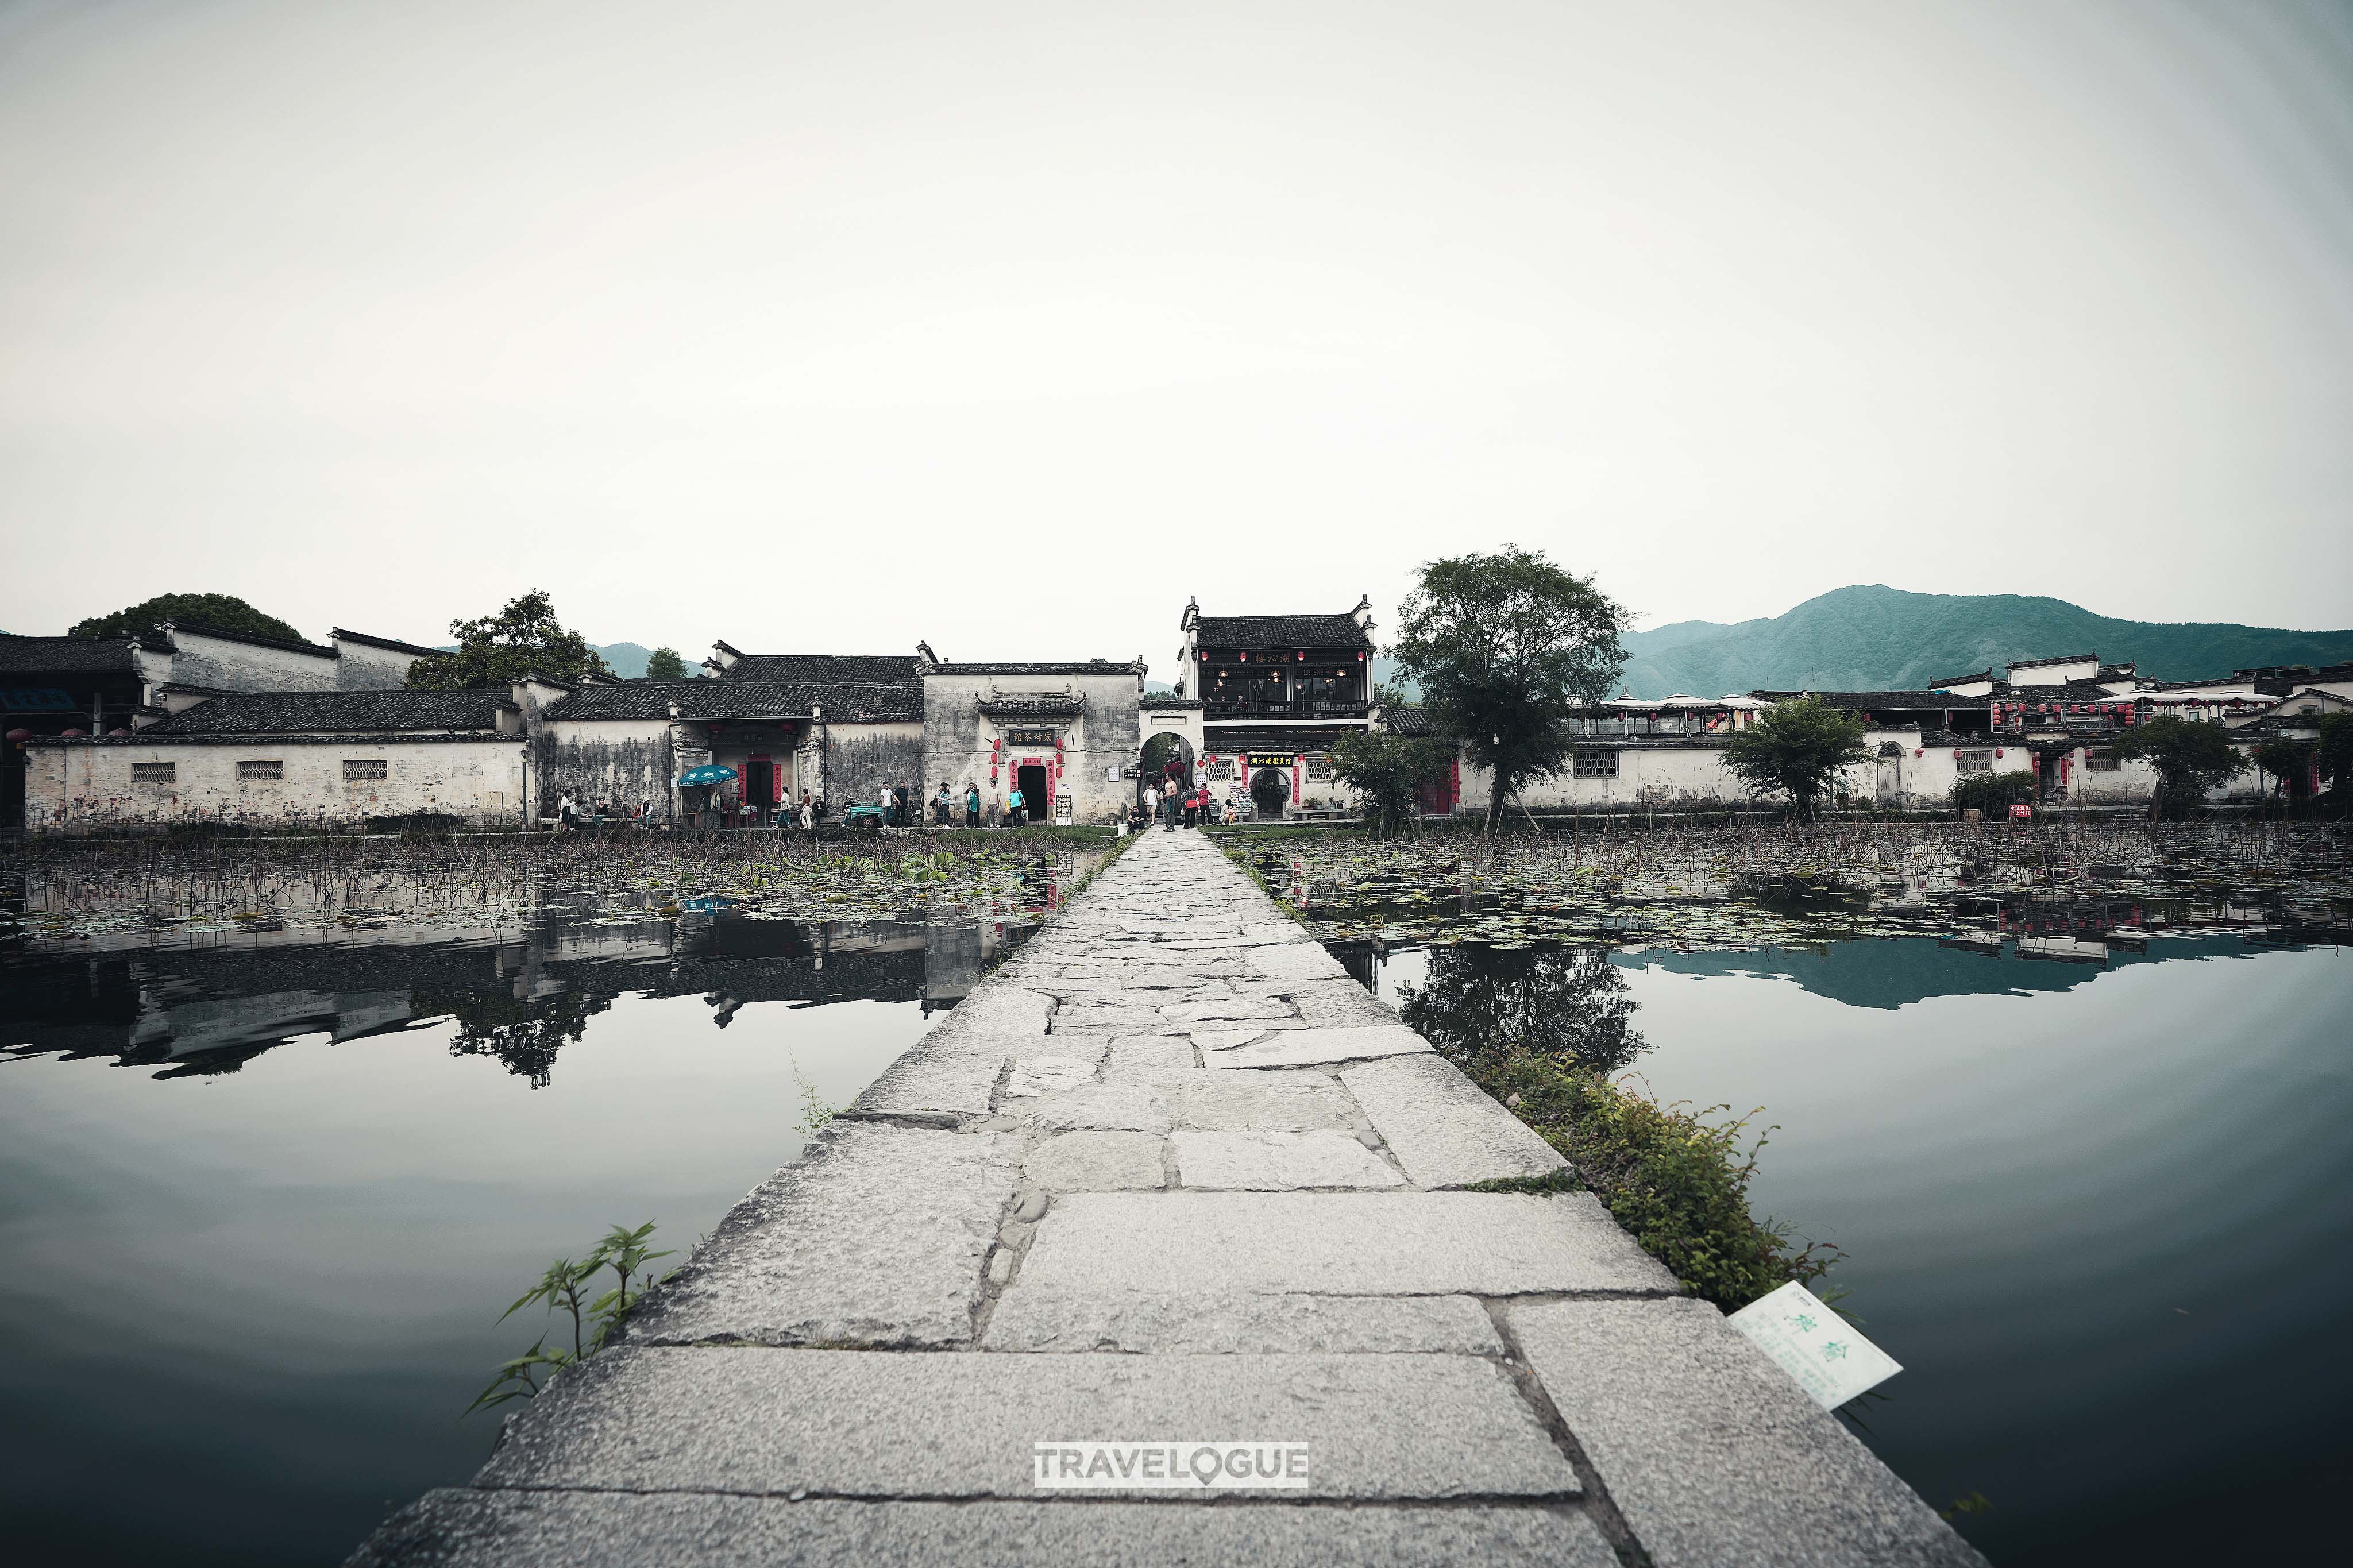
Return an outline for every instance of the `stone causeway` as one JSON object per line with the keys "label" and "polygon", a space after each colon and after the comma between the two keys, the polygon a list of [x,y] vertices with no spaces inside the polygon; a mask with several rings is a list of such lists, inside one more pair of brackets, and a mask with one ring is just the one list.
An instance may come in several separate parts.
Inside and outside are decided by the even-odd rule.
{"label": "stone causeway", "polygon": [[[1643,1252],[1588,1194],[1462,1191],[1556,1169],[1561,1158],[1370,994],[1198,832],[1147,832],[863,1093],[798,1159],[747,1195],[608,1347],[526,1405],[470,1484],[433,1491],[390,1518],[352,1564],[1155,1563],[1976,1564],[1983,1560],[1834,1417]],[[1288,1489],[1046,1489],[1033,1476],[1033,1446],[1088,1441],[1307,1444],[1306,1483]]]}

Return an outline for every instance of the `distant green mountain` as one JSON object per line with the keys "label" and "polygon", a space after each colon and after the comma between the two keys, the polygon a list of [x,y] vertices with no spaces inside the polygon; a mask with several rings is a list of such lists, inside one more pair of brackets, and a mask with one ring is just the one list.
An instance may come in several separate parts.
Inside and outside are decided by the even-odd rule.
{"label": "distant green mountain", "polygon": [[2155,623],[2103,616],[2063,600],[2038,596],[1920,595],[1875,584],[1845,586],[1810,600],[1778,616],[1731,624],[1687,621],[1625,636],[1630,659],[1620,689],[1637,697],[1711,696],[1757,689],[1919,689],[1934,680],[2005,666],[2013,659],[2095,652],[2107,662],[2136,662],[2144,679],[2179,680],[2222,675],[2251,666],[2353,661],[2353,629],[2315,632],[2213,623]]}

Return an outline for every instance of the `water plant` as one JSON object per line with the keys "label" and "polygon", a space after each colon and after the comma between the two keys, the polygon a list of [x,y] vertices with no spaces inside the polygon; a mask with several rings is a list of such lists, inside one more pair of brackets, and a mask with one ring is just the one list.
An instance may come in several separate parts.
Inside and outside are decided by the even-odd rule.
{"label": "water plant", "polygon": [[[671,1254],[669,1250],[651,1250],[649,1241],[657,1226],[650,1221],[634,1229],[615,1224],[584,1259],[558,1258],[549,1265],[540,1280],[501,1314],[501,1322],[533,1303],[543,1306],[552,1316],[560,1310],[570,1317],[572,1348],[548,1348],[545,1332],[522,1354],[500,1364],[491,1381],[463,1414],[535,1395],[546,1385],[541,1379],[595,1354],[656,1280],[645,1265]],[[599,1295],[590,1296],[599,1274],[612,1268],[616,1283]]]}

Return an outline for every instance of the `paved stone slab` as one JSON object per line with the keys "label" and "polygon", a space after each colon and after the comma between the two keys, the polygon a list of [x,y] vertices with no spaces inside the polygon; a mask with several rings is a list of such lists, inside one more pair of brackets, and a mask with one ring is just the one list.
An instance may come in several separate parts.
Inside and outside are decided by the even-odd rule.
{"label": "paved stone slab", "polygon": [[1505,1349],[1483,1307],[1467,1295],[1388,1298],[1299,1294],[1261,1295],[1227,1291],[1207,1295],[1169,1290],[1069,1293],[1029,1289],[1026,1282],[1001,1298],[988,1321],[983,1349],[1031,1352],[1118,1352],[1132,1353],[1448,1353],[1500,1356]]}
{"label": "paved stone slab", "polygon": [[626,1331],[633,1344],[743,1341],[778,1345],[826,1342],[928,1347],[971,1342],[986,1255],[1014,1189],[1013,1141],[1002,1137],[852,1122],[842,1124],[738,1204],[677,1276],[638,1308]]}
{"label": "paved stone slab", "polygon": [[1005,1093],[1008,1100],[1035,1097],[1093,1080],[1101,1052],[1080,1055],[1042,1055],[1017,1056],[1013,1060],[1011,1074]]}
{"label": "paved stone slab", "polygon": [[1036,1184],[1053,1194],[1162,1188],[1166,1184],[1163,1139],[1151,1133],[1111,1131],[1077,1131],[1059,1134],[1034,1147],[1023,1161],[1023,1173]]}
{"label": "paved stone slab", "polygon": [[1033,1287],[1073,1291],[1169,1289],[1175,1280],[1204,1291],[1503,1295],[1555,1290],[1676,1291],[1674,1278],[1628,1237],[1588,1194],[1534,1194],[1439,1193],[1173,1193],[1082,1194],[1060,1202],[1040,1226],[1025,1263],[1025,1282]]}
{"label": "paved stone slab", "polygon": [[1348,1104],[1334,1077],[1315,1071],[1229,1071],[1213,1068],[1190,1073],[1172,1082],[1177,1092],[1177,1116],[1179,1126],[1201,1129],[1283,1131],[1348,1128],[1354,1124]]}
{"label": "paved stone slab", "polygon": [[1405,1177],[1350,1133],[1332,1131],[1179,1130],[1169,1141],[1177,1164],[1177,1185],[1197,1190],[1295,1191],[1308,1189],[1376,1189],[1405,1186]]}
{"label": "paved stone slab", "polygon": [[1579,1301],[1507,1309],[1512,1330],[1546,1388],[1657,1568],[1720,1563],[1814,1565],[1980,1565],[1984,1560],[1843,1426],[1704,1302],[1682,1300]]}
{"label": "paved stone slab", "polygon": [[1137,1036],[1113,1040],[1102,1072],[1106,1082],[1155,1081],[1166,1074],[1188,1071],[1196,1066],[1196,1051],[1189,1037],[1182,1036]]}
{"label": "paved stone slab", "polygon": [[1489,1360],[1445,1355],[1012,1355],[971,1352],[902,1356],[833,1350],[612,1349],[565,1373],[528,1405],[480,1476],[484,1485],[932,1499],[1032,1497],[1033,1442],[1219,1433],[1237,1440],[1310,1443],[1311,1497],[1377,1500],[1576,1496],[1577,1479],[1505,1372]]}
{"label": "paved stone slab", "polygon": [[868,1502],[836,1500],[445,1489],[429,1494],[386,1522],[346,1568],[432,1563],[440,1568],[513,1568],[517,1564],[563,1564],[569,1568],[860,1568],[878,1563],[953,1564],[956,1568],[1250,1564],[1256,1568],[1300,1568],[1342,1563],[1370,1568],[1451,1568],[1457,1563],[1558,1564],[1565,1568],[1615,1568],[1616,1557],[1580,1508],[1573,1505],[1240,1508],[1165,1501]]}
{"label": "paved stone slab", "polygon": [[1218,1049],[1208,1058],[1209,1065],[1229,1068],[1331,1064],[1431,1050],[1430,1045],[1415,1031],[1398,1023],[1381,1025],[1304,1028],[1272,1032],[1250,1044]]}
{"label": "paved stone slab", "polygon": [[1174,1127],[1174,1114],[1166,1100],[1150,1086],[1130,1082],[1082,1084],[1010,1105],[1006,1110],[1035,1128],[1054,1131],[1086,1130],[1122,1131],[1165,1133]]}
{"label": "paved stone slab", "polygon": [[1296,981],[1350,979],[1347,971],[1319,943],[1311,941],[1253,948],[1248,961],[1255,973],[1271,979]]}
{"label": "paved stone slab", "polygon": [[1507,1177],[1540,1176],[1565,1166],[1566,1161],[1535,1132],[1444,1059],[1432,1055],[1397,1058],[1345,1068],[1340,1077],[1411,1179],[1423,1187],[1460,1186]]}

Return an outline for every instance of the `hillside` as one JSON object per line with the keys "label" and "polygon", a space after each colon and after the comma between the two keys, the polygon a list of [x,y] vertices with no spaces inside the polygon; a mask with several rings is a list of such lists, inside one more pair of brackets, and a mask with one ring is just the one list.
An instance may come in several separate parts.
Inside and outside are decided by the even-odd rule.
{"label": "hillside", "polygon": [[2155,623],[2104,616],[2057,598],[2015,595],[1955,595],[1912,593],[1878,584],[1844,586],[1805,602],[1779,616],[1730,624],[1687,621],[1625,636],[1630,659],[1621,688],[1634,696],[1714,695],[1759,689],[1917,689],[1932,680],[2003,666],[2012,658],[2093,652],[2112,662],[2137,661],[2144,678],[2173,681],[2227,674],[2236,667],[2301,663],[2317,665],[2353,659],[2353,630],[2312,632],[2218,623]]}

